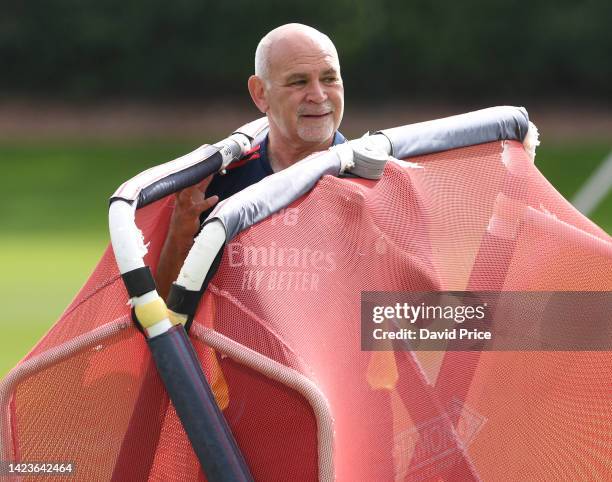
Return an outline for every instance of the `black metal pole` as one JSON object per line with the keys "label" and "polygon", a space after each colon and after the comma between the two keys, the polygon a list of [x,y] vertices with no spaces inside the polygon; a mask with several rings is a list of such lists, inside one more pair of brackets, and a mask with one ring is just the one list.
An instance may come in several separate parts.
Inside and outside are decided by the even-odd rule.
{"label": "black metal pole", "polygon": [[194,349],[183,326],[178,324],[163,334],[147,340],[161,377],[174,406],[209,482],[240,482],[253,480],[242,455],[208,384],[204,376]]}

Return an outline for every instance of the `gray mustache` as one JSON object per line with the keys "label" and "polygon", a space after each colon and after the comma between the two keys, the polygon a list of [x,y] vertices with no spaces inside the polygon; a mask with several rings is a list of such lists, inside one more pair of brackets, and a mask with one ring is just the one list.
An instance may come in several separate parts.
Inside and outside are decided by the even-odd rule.
{"label": "gray mustache", "polygon": [[316,110],[310,110],[310,108],[303,107],[298,109],[298,115],[321,115],[335,112],[332,104],[325,103]]}

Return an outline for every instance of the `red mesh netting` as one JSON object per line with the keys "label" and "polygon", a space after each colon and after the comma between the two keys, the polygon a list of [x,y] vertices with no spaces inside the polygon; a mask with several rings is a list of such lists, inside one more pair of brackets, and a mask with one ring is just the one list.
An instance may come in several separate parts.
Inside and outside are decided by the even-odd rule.
{"label": "red mesh netting", "polygon": [[[195,325],[207,326],[310,379],[327,400],[334,426],[332,458],[337,481],[464,479],[477,476],[485,480],[603,480],[612,478],[612,388],[609,381],[612,359],[607,352],[365,352],[360,349],[360,291],[496,290],[513,291],[606,291],[612,289],[612,244],[609,236],[576,211],[537,171],[519,143],[505,140],[411,159],[423,168],[388,163],[381,181],[324,177],[313,191],[276,215],[242,233],[227,246],[223,261],[195,318]],[[74,461],[78,480],[124,479],[177,480],[203,479],[198,463],[153,368],[142,335],[130,324],[127,297],[110,249],[64,315],[4,384],[2,415],[2,459]],[[227,387],[230,402],[223,412],[256,480],[314,480],[318,473],[317,415],[304,395],[221,354],[213,355],[200,340],[193,341],[208,378]],[[137,221],[150,245],[146,261],[155,268],[171,210],[171,200],[162,200],[138,212]]]}

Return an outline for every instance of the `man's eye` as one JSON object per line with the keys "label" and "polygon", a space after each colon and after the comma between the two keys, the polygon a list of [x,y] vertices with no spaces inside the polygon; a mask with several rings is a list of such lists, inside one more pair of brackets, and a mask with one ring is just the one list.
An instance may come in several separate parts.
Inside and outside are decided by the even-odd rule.
{"label": "man's eye", "polygon": [[324,82],[329,83],[333,83],[337,81],[337,77],[325,77],[323,80]]}
{"label": "man's eye", "polygon": [[306,81],[302,79],[300,80],[296,80],[291,82],[290,85],[295,86],[305,85]]}

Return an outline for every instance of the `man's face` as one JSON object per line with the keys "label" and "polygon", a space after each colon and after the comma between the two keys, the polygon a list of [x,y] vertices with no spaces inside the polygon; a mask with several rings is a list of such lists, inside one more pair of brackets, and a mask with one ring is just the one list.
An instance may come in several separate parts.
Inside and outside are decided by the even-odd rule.
{"label": "man's face", "polygon": [[280,134],[289,141],[295,143],[302,142],[319,144],[331,139],[333,134],[340,124],[343,115],[344,91],[337,57],[334,51],[322,43],[307,38],[280,43],[270,56],[268,80],[264,87],[268,104],[268,116],[271,129],[277,129]]}

